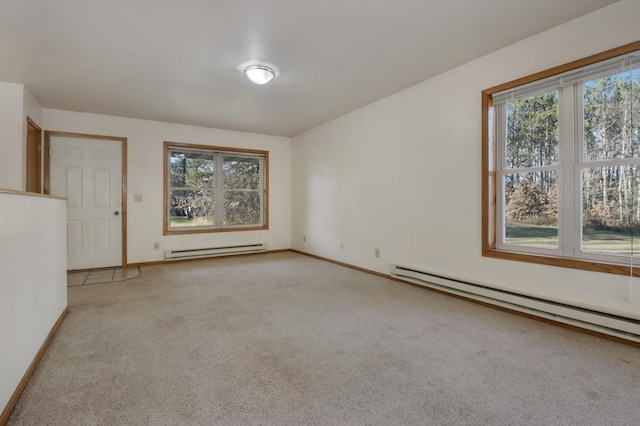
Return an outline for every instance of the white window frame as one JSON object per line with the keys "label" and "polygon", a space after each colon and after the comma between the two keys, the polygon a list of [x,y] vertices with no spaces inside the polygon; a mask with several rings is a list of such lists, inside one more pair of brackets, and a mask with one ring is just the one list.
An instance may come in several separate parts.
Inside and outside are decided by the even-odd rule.
{"label": "white window frame", "polygon": [[[562,107],[560,88],[552,88],[536,93],[527,93],[503,103],[496,105],[496,137],[498,145],[497,154],[497,180],[498,184],[496,188],[497,194],[497,209],[499,213],[496,218],[497,248],[504,250],[542,255],[563,255],[563,228],[561,221],[563,203],[559,199],[558,230],[558,248],[548,248],[510,244],[505,243],[506,205],[506,198],[504,181],[507,175],[545,171],[555,171],[558,175],[558,186],[561,194],[562,192],[563,173],[562,166],[562,143],[559,141],[559,160],[557,164],[553,165],[513,168],[506,168],[506,144],[507,106],[510,102],[538,94],[558,90],[558,116],[561,116],[560,111]],[[562,140],[562,124],[559,120],[559,140]]]}

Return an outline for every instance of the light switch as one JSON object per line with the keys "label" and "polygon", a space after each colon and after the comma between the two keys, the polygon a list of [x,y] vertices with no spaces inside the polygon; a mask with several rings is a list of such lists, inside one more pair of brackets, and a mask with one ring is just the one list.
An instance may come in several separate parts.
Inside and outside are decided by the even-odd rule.
{"label": "light switch", "polygon": [[134,194],[133,197],[133,201],[136,202],[142,202],[143,200],[143,195],[141,194]]}

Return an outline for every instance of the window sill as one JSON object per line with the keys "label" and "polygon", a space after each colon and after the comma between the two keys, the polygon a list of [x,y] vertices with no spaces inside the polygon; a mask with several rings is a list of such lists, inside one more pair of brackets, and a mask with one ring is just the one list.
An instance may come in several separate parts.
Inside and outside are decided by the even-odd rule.
{"label": "window sill", "polygon": [[517,261],[554,266],[598,272],[629,276],[633,271],[633,276],[640,277],[640,268],[634,268],[624,265],[612,264],[568,258],[528,254],[517,252],[513,252],[491,248],[483,249],[483,257]]}
{"label": "window sill", "polygon": [[249,227],[236,227],[224,228],[202,229],[167,230],[166,228],[163,232],[163,235],[167,236],[174,235],[200,234],[207,233],[231,232],[254,231],[258,231],[267,230],[270,228],[267,226],[253,226]]}

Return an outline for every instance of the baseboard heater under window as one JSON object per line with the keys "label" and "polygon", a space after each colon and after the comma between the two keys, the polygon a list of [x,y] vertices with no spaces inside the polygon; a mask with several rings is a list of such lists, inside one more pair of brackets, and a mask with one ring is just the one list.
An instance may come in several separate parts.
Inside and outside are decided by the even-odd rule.
{"label": "baseboard heater under window", "polygon": [[168,261],[203,258],[252,253],[266,252],[267,248],[266,243],[255,243],[257,244],[237,245],[193,249],[171,250],[164,251],[165,260]]}
{"label": "baseboard heater under window", "polygon": [[390,273],[393,277],[443,291],[536,316],[632,341],[640,342],[640,320],[594,310],[517,293],[427,272],[415,268],[392,264],[390,268]]}

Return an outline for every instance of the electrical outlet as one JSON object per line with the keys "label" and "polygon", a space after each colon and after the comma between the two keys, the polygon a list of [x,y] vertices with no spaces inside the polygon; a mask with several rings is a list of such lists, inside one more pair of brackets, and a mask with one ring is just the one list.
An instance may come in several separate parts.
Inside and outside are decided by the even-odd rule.
{"label": "electrical outlet", "polygon": [[133,199],[134,202],[143,202],[143,195],[141,194],[134,194]]}
{"label": "electrical outlet", "polygon": [[156,242],[153,246],[154,250],[159,250],[160,246],[160,244]]}
{"label": "electrical outlet", "polygon": [[340,243],[340,249],[343,250],[344,250],[344,243]]}
{"label": "electrical outlet", "polygon": [[376,258],[380,258],[380,250],[381,249],[377,248],[375,250],[375,256]]}

